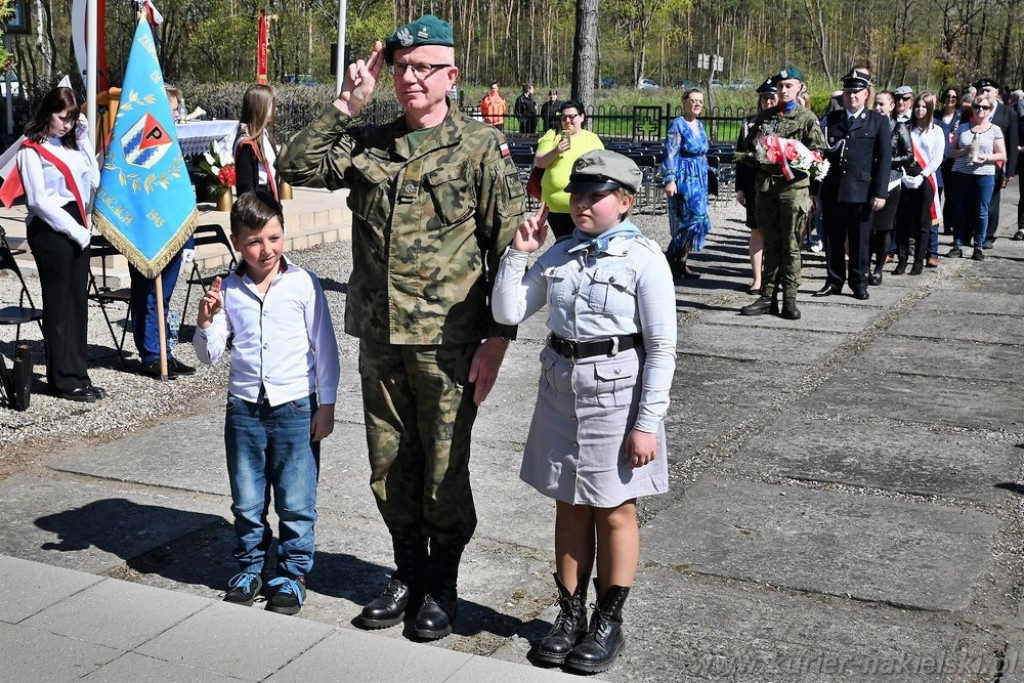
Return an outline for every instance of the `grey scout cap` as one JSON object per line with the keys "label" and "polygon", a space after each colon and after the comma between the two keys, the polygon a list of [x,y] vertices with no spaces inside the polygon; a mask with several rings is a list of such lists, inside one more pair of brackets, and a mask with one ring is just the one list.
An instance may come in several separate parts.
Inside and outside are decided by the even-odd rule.
{"label": "grey scout cap", "polygon": [[636,163],[623,155],[607,150],[594,150],[583,155],[575,162],[569,183],[564,190],[568,193],[580,193],[597,192],[616,189],[622,187],[635,194],[642,184],[642,174]]}

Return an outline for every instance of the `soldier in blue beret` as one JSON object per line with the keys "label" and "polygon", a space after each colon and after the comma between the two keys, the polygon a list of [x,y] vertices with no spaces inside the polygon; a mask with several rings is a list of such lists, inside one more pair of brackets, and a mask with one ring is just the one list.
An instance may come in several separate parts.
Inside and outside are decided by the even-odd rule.
{"label": "soldier in blue beret", "polygon": [[[422,639],[438,639],[451,633],[457,605],[457,581],[462,552],[474,533],[477,521],[469,477],[471,432],[478,408],[492,388],[514,328],[495,324],[487,302],[492,285],[486,274],[497,272],[499,255],[510,242],[523,215],[525,194],[504,136],[494,128],[471,120],[450,103],[447,96],[458,76],[451,25],[428,14],[398,29],[375,47],[369,58],[350,65],[337,100],[283,149],[279,162],[282,177],[291,184],[350,189],[348,203],[353,215],[352,244],[354,266],[348,284],[345,331],[361,340],[359,362],[372,491],[392,539],[396,569],[383,592],[363,609],[358,621],[364,628],[383,628],[401,623],[407,614],[414,615],[413,634]],[[389,66],[403,115],[388,123],[372,126],[357,119],[370,100],[385,64]]]}

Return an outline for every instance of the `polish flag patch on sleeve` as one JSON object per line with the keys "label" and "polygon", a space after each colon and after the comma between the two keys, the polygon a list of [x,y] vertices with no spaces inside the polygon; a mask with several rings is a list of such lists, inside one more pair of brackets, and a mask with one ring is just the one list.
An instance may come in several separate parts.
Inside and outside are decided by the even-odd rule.
{"label": "polish flag patch on sleeve", "polygon": [[510,156],[510,150],[508,144],[505,142],[501,142],[499,146],[499,150],[502,157],[506,157]]}

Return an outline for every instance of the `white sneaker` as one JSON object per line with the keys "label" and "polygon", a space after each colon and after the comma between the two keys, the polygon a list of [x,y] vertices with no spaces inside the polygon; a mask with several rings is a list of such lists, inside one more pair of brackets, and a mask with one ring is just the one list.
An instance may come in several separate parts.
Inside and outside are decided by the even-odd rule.
{"label": "white sneaker", "polygon": [[820,253],[823,249],[823,243],[819,240],[812,243],[810,250],[815,253]]}

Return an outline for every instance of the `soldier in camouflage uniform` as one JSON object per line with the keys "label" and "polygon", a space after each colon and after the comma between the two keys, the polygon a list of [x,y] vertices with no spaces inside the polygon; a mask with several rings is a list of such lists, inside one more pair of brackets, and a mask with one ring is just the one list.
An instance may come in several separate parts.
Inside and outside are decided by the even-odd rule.
{"label": "soldier in camouflage uniform", "polygon": [[[753,303],[740,309],[743,315],[779,314],[786,319],[800,319],[800,312],[796,304],[797,291],[801,280],[801,238],[808,214],[816,209],[817,182],[800,173],[790,181],[783,176],[779,164],[757,164],[755,220],[764,237],[763,275],[760,297]],[[811,151],[824,150],[824,138],[815,114],[795,101],[802,86],[802,74],[794,67],[785,67],[772,78],[776,81],[779,97],[779,106],[759,113],[740,151],[752,153],[758,136],[770,135],[799,140]],[[777,301],[780,286],[783,294],[783,306],[780,313]]]}
{"label": "soldier in camouflage uniform", "polygon": [[[445,97],[457,77],[451,26],[428,14],[377,43],[370,58],[350,66],[338,99],[291,141],[279,159],[282,178],[296,185],[350,189],[348,203],[353,215],[352,244],[354,263],[348,286],[344,329],[361,340],[359,362],[371,471],[371,489],[392,537],[396,569],[383,593],[363,609],[359,621],[366,628],[388,627],[415,613],[414,634],[432,640],[450,634],[457,606],[456,585],[461,553],[475,531],[476,518],[469,478],[471,430],[479,406],[493,386],[508,343],[516,329],[495,324],[489,310],[489,296],[500,253],[510,243],[524,210],[524,192],[502,133],[462,115]],[[370,100],[384,62],[391,65],[403,116],[385,125],[358,125],[354,119]]]}

